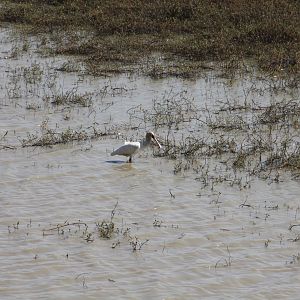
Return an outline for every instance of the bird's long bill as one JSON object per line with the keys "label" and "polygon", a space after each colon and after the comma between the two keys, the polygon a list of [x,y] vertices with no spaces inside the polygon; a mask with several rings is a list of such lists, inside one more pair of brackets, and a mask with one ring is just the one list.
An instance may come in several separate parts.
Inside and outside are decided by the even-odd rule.
{"label": "bird's long bill", "polygon": [[162,148],[161,144],[159,143],[155,136],[152,137],[154,143],[160,148]]}

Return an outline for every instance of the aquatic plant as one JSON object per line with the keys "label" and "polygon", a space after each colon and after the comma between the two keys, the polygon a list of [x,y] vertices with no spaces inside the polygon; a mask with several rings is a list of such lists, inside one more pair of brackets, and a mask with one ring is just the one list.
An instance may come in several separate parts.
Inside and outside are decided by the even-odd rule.
{"label": "aquatic plant", "polygon": [[[256,1],[185,1],[181,0],[171,1],[154,1],[148,2],[144,0],[126,1],[57,1],[37,1],[31,0],[21,1],[5,0],[0,13],[0,21],[19,24],[36,33],[53,33],[51,46],[60,54],[85,56],[87,69],[92,73],[102,75],[112,72],[123,72],[129,69],[136,70],[138,65],[151,55],[160,52],[162,62],[148,60],[144,73],[156,78],[167,76],[197,76],[205,68],[212,67],[208,62],[219,62],[218,66],[226,73],[233,73],[238,68],[245,68],[244,60],[253,61],[263,70],[269,73],[285,76],[287,72],[296,74],[299,69],[300,9],[298,1],[270,0],[262,2]],[[182,60],[177,64],[178,58]]]}
{"label": "aquatic plant", "polygon": [[89,107],[92,103],[92,98],[91,94],[87,93],[83,94],[77,94],[76,89],[72,89],[72,90],[64,92],[63,90],[61,93],[54,93],[53,95],[49,96],[45,96],[43,100],[47,102],[51,102],[51,104],[58,105],[78,105],[84,107]]}
{"label": "aquatic plant", "polygon": [[115,231],[115,226],[112,220],[108,222],[104,220],[100,223],[97,223],[96,225],[99,237],[107,239],[110,239],[113,235]]}
{"label": "aquatic plant", "polygon": [[22,139],[21,142],[22,147],[43,147],[52,146],[58,144],[65,144],[70,142],[87,140],[99,138],[100,137],[109,135],[109,132],[103,132],[94,127],[87,130],[81,129],[75,130],[68,128],[60,132],[56,132],[55,130],[48,128],[44,129],[41,134],[36,133],[32,134],[33,133],[27,133],[27,138]]}
{"label": "aquatic plant", "polygon": [[[111,217],[109,221],[103,220],[101,223],[99,222],[96,223],[97,233],[98,231],[98,236],[101,238],[107,239],[111,239],[116,230],[115,225],[113,221],[118,204],[118,201],[111,212]],[[113,248],[115,248],[114,246]]]}
{"label": "aquatic plant", "polygon": [[[299,124],[300,110],[299,101],[293,97],[289,100],[284,99],[273,103],[261,105],[251,99],[247,100],[249,93],[258,92],[253,85],[245,94],[244,102],[232,100],[219,103],[213,107],[202,109],[197,107],[196,100],[191,97],[184,91],[178,93],[166,92],[159,98],[155,98],[150,109],[145,110],[141,105],[128,110],[129,115],[132,125],[137,124],[137,129],[142,127],[153,128],[159,133],[164,148],[158,152],[154,152],[154,156],[163,157],[174,160],[173,170],[175,174],[192,171],[197,174],[196,179],[202,183],[202,188],[210,186],[213,191],[216,184],[226,182],[230,185],[235,185],[242,189],[251,187],[251,179],[255,176],[274,182],[279,182],[281,174],[284,170],[295,171],[300,170],[300,146],[298,138],[300,128]],[[265,84],[269,90],[269,83]]]}
{"label": "aquatic plant", "polygon": [[130,246],[131,244],[132,250],[133,252],[141,250],[142,248],[149,240],[147,239],[144,241],[142,241],[136,236],[132,237],[130,237],[129,242]]}

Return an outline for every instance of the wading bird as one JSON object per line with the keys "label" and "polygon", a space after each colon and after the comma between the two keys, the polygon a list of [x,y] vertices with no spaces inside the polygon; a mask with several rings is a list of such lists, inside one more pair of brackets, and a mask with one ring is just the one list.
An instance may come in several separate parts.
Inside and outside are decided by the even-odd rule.
{"label": "wading bird", "polygon": [[117,149],[111,153],[111,156],[118,155],[122,155],[130,158],[128,162],[131,163],[133,155],[137,153],[140,150],[150,145],[151,143],[152,142],[160,148],[162,147],[155,136],[153,132],[147,132],[145,138],[139,142],[125,142],[125,144]]}

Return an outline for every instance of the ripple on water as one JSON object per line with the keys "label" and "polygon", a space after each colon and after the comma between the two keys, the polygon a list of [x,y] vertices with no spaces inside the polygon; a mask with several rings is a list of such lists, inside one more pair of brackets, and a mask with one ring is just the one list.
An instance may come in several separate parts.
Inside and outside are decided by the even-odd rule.
{"label": "ripple on water", "polygon": [[[242,190],[222,184],[204,189],[194,174],[173,175],[173,162],[152,155],[152,151],[138,155],[132,164],[127,163],[125,158],[112,158],[109,153],[123,141],[108,137],[82,143],[69,144],[62,146],[20,148],[21,140],[27,137],[27,133],[40,134],[42,122],[47,121],[49,126],[56,129],[90,127],[97,123],[104,126],[125,124],[129,122],[128,109],[143,104],[144,109],[151,107],[153,99],[171,90],[175,93],[184,89],[189,91],[199,105],[211,107],[218,101],[245,97],[243,92],[254,83],[244,78],[228,86],[222,80],[209,77],[192,81],[177,79],[152,80],[148,78],[121,76],[104,79],[85,77],[79,74],[59,74],[54,68],[65,59],[61,58],[42,58],[35,52],[30,56],[23,55],[15,60],[9,59],[0,59],[1,89],[5,91],[12,79],[12,72],[21,66],[28,66],[38,62],[44,73],[43,81],[33,88],[25,90],[24,82],[19,86],[22,97],[10,100],[4,92],[0,96],[0,138],[8,130],[5,142],[18,148],[14,150],[0,150],[0,223],[0,289],[1,299],[132,299],[189,299],[210,298],[214,299],[237,298],[268,299],[272,297],[297,299],[300,291],[298,276],[299,269],[298,244],[295,240],[298,228],[288,231],[290,223],[298,222],[299,184],[289,178],[282,184],[270,184],[258,179],[251,182],[251,188]],[[29,101],[43,105],[42,98],[51,94],[47,86],[52,75],[57,89],[67,91],[75,87],[82,93],[90,92],[98,95],[92,108],[69,108],[67,118],[62,110],[48,106],[33,112],[25,108]],[[95,232],[95,223],[111,219],[111,212],[117,202],[114,221],[121,233],[110,240],[101,239],[96,236],[94,242],[85,242],[82,231],[73,227],[60,236],[55,230],[43,235],[43,230],[59,224],[81,220],[88,224],[88,230]],[[99,88],[109,83],[115,86],[126,86],[131,92],[124,95],[99,97]],[[134,251],[130,242],[135,236],[140,243],[150,240],[142,246],[141,251]],[[7,32],[0,32],[0,55],[8,47],[4,38]],[[256,101],[266,101],[276,96],[265,94]],[[113,249],[113,242],[118,245]]]}

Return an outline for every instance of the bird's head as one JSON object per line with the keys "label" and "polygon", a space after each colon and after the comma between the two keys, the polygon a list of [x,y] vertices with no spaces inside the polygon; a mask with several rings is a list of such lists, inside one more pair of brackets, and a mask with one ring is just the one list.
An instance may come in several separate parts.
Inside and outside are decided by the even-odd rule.
{"label": "bird's head", "polygon": [[162,148],[162,147],[156,137],[153,132],[147,132],[146,136],[146,140],[149,144],[151,141],[160,148]]}

